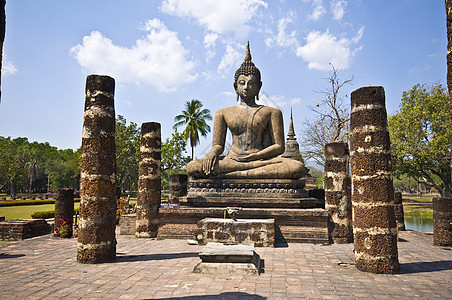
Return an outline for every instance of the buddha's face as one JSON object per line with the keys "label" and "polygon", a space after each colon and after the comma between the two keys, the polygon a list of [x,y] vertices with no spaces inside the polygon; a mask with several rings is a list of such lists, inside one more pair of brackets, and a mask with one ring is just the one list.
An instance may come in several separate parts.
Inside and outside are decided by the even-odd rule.
{"label": "buddha's face", "polygon": [[259,92],[261,87],[261,82],[257,80],[256,76],[252,74],[247,76],[245,75],[240,75],[237,80],[236,87],[236,91],[243,101],[247,102],[255,99]]}

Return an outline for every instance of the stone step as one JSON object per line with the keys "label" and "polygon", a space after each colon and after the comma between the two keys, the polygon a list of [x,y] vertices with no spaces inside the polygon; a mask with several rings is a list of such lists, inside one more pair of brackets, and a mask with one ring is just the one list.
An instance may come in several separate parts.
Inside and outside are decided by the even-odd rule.
{"label": "stone step", "polygon": [[322,200],[312,197],[288,198],[281,198],[275,197],[271,198],[267,197],[261,197],[255,194],[251,195],[247,194],[246,196],[236,197],[229,197],[225,196],[221,197],[200,197],[202,196],[194,197],[179,197],[179,203],[181,206],[200,207],[222,207],[233,206],[233,205],[246,208],[321,208],[323,204]]}

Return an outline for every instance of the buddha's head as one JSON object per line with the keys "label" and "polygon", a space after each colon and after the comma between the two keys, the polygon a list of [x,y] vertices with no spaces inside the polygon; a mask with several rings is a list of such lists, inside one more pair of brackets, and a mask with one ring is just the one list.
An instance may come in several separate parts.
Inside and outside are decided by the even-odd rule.
{"label": "buddha's head", "polygon": [[249,41],[247,44],[245,56],[244,61],[235,73],[234,82],[233,84],[237,94],[237,101],[239,96],[244,100],[257,98],[261,87],[262,86],[261,75],[259,70],[254,64],[251,60],[250,48],[249,47]]}

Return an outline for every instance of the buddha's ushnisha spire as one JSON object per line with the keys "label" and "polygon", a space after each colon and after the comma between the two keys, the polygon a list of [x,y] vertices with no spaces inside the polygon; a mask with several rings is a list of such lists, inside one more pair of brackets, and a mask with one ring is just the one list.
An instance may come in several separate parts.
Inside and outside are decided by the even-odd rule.
{"label": "buddha's ushnisha spire", "polygon": [[292,108],[291,108],[290,125],[289,124],[288,136],[288,140],[296,140],[295,135],[294,127],[293,125]]}
{"label": "buddha's ushnisha spire", "polygon": [[252,57],[250,51],[249,41],[247,41],[246,52],[245,51],[244,61],[251,61],[252,59]]}

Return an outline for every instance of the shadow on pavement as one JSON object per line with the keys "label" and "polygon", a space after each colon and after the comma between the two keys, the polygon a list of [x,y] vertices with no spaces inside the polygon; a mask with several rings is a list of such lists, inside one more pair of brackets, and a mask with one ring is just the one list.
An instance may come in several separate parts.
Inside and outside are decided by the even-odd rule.
{"label": "shadow on pavement", "polygon": [[241,299],[239,300],[246,299],[255,299],[260,300],[267,299],[267,298],[257,295],[241,292],[227,292],[216,295],[194,296],[179,297],[167,298],[159,298],[160,300],[164,299],[173,300],[181,299],[180,300],[184,299],[185,300],[206,299]]}
{"label": "shadow on pavement", "polygon": [[452,261],[450,260],[445,260],[441,261],[425,262],[420,262],[406,263],[400,264],[400,268],[401,270],[400,274],[409,274],[414,273],[433,272],[438,271],[451,270],[452,268]]}
{"label": "shadow on pavement", "polygon": [[113,262],[113,263],[118,262],[130,262],[141,261],[160,260],[175,259],[191,257],[198,257],[198,252],[190,252],[186,253],[173,253],[155,254],[133,255],[118,255],[114,261]]}
{"label": "shadow on pavement", "polygon": [[24,254],[16,254],[12,255],[5,253],[0,253],[0,259],[15,258],[22,257],[26,255]]}

